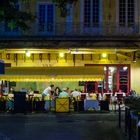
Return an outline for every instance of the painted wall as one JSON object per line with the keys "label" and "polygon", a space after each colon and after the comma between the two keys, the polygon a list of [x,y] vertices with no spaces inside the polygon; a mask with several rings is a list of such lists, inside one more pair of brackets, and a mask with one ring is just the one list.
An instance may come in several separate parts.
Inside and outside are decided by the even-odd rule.
{"label": "painted wall", "polygon": [[31,88],[34,90],[38,90],[40,94],[41,93],[42,93],[44,89],[50,85],[50,84],[54,84],[55,86],[56,88],[57,86],[61,88],[59,89],[62,89],[68,87],[71,89],[69,90],[74,90],[75,88],[77,89],[84,90],[84,87],[83,86],[79,86],[79,83],[77,82],[53,82],[55,83],[49,82],[18,82],[16,83],[16,87],[14,87],[14,89],[19,91],[23,88],[27,89],[27,90]]}
{"label": "painted wall", "polygon": [[140,60],[136,60],[138,61],[136,63],[132,63],[131,66],[131,89],[135,90],[139,95],[140,93]]}
{"label": "painted wall", "polygon": [[[112,33],[116,31],[114,27],[119,27],[115,24],[119,23],[117,21],[118,16],[117,15],[118,11],[117,8],[118,0],[100,0],[101,2],[101,16],[100,14],[101,20],[101,24],[103,28],[103,32],[104,31],[109,34],[110,33]],[[73,24],[72,22],[73,33],[80,33],[80,22],[83,22],[82,17],[85,15],[81,15],[83,12],[82,6],[83,0],[78,0],[76,4],[76,5],[73,6],[72,19]],[[58,6],[55,5],[55,19],[56,27],[60,26],[58,27],[60,28],[56,28],[55,32],[58,34],[62,34],[61,33],[65,34],[66,25],[66,21],[67,17],[63,18],[60,15],[60,11],[58,7]],[[23,4],[23,9],[28,9],[26,10],[30,12],[34,15],[37,16],[38,12],[37,11],[37,4],[40,3],[52,3],[52,0],[30,0],[30,2],[26,4]],[[138,23],[139,21],[140,15],[139,0],[135,0],[136,2],[136,11],[134,12],[139,13],[135,15],[135,21],[137,25],[137,27],[140,26]],[[31,26],[31,30],[30,28],[29,32],[25,32],[25,34],[29,35],[33,33],[34,36],[37,32],[36,23],[34,23]]]}

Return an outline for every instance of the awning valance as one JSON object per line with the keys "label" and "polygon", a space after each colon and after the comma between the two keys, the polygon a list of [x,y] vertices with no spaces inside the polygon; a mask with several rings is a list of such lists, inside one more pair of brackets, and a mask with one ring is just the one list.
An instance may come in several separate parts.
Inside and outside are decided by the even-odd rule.
{"label": "awning valance", "polygon": [[54,76],[38,75],[33,76],[29,75],[0,75],[0,80],[12,81],[27,82],[35,81],[37,82],[41,82],[45,81],[50,82],[57,82],[68,81],[72,82],[73,81],[102,81],[103,77],[104,76],[99,75],[101,76],[96,75],[90,76],[92,75],[81,76],[77,75],[63,76]]}
{"label": "awning valance", "polygon": [[17,81],[99,81],[103,80],[104,76],[104,71],[103,66],[93,66],[91,67],[18,67],[6,68],[5,73],[5,75],[0,75],[0,80]]}
{"label": "awning valance", "polygon": [[86,66],[88,67],[80,66],[76,67],[15,67],[7,68],[5,69],[5,73],[9,75],[16,75],[14,74],[19,75],[54,75],[52,76],[61,75],[104,75],[104,70],[103,66]]}

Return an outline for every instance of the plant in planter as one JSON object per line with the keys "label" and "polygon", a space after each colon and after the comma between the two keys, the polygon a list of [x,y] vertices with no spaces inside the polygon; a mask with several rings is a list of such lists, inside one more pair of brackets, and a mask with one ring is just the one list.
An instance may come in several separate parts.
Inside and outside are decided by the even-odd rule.
{"label": "plant in planter", "polygon": [[129,96],[127,97],[126,97],[124,101],[125,105],[135,110],[136,110],[140,111],[140,97],[138,96],[139,97],[133,96]]}

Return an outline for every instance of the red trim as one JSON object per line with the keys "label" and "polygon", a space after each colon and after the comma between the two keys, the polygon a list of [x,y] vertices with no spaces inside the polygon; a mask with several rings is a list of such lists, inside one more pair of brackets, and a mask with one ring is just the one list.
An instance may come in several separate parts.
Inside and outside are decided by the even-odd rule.
{"label": "red trim", "polygon": [[[117,80],[116,83],[116,90],[119,91],[120,83],[120,76],[119,72],[120,68],[118,65],[117,67],[116,80]],[[115,90],[114,92],[116,92]]]}
{"label": "red trim", "polygon": [[108,80],[109,72],[108,74],[109,70],[108,66],[106,66],[106,78],[105,76],[106,82],[106,90],[107,92],[109,88],[108,87]]}
{"label": "red trim", "polygon": [[95,85],[95,91],[99,92],[98,91],[98,82],[96,80]]}
{"label": "red trim", "polygon": [[131,72],[130,65],[128,67],[128,85],[127,89],[128,89],[127,94],[128,96],[131,88],[130,85],[131,78],[130,73]]}
{"label": "red trim", "polygon": [[[106,66],[107,69],[105,75],[106,84],[106,88],[105,91],[108,91],[108,74],[109,76],[108,72],[108,70],[109,72],[108,67],[111,67],[112,66],[117,68],[116,79],[116,83],[115,87],[116,85],[116,90],[119,90],[120,88],[120,77],[119,70],[121,66],[127,66],[128,68],[128,74],[127,75],[128,81],[126,87],[127,85],[127,93],[126,94],[128,95],[130,90],[130,86],[131,82],[130,84],[131,79],[130,66],[130,64],[85,64],[85,66]],[[117,91],[112,91],[115,92]]]}

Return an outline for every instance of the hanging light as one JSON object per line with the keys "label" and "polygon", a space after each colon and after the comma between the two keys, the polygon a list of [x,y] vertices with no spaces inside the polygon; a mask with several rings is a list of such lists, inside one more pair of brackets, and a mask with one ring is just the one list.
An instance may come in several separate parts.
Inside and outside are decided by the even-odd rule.
{"label": "hanging light", "polygon": [[59,53],[59,57],[62,58],[64,57],[64,53],[60,52],[62,53]]}
{"label": "hanging light", "polygon": [[102,53],[102,57],[105,58],[107,57],[107,54],[106,53]]}
{"label": "hanging light", "polygon": [[30,51],[26,51],[26,56],[28,57],[32,56],[31,55]]}

